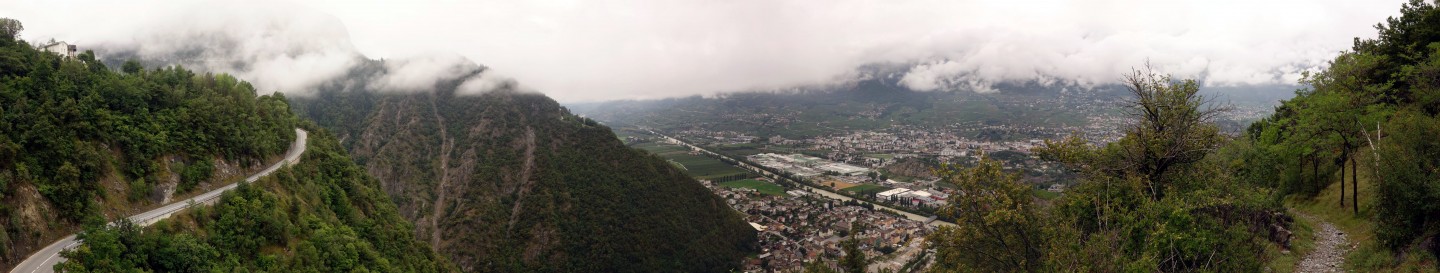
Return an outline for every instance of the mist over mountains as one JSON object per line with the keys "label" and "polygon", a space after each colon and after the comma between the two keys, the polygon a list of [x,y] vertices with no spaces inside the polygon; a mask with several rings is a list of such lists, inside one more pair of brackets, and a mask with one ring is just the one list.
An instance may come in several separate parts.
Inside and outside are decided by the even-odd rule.
{"label": "mist over mountains", "polygon": [[[128,58],[185,64],[197,69],[231,73],[255,83],[261,91],[301,94],[319,84],[342,75],[360,63],[356,56],[407,61],[404,69],[445,77],[480,63],[494,70],[471,87],[484,90],[505,74],[564,102],[663,98],[844,83],[861,79],[863,67],[877,65],[903,67],[895,74],[908,89],[923,91],[969,90],[982,92],[1001,91],[1004,83],[1029,82],[1093,87],[1114,82],[1124,71],[1149,61],[1165,72],[1196,79],[1209,86],[1259,86],[1292,84],[1302,72],[1326,67],[1326,60],[1345,47],[1350,37],[1371,35],[1367,27],[1349,21],[1372,22],[1394,11],[1344,2],[1301,3],[1244,1],[1210,4],[1112,2],[1098,3],[1059,3],[1053,8],[1037,8],[1032,5],[978,1],[896,3],[879,6],[861,1],[819,4],[752,2],[656,5],[625,1],[594,3],[428,3],[400,8],[369,2],[328,5],[326,1],[294,2],[259,2],[147,0],[140,3],[68,2],[55,4],[7,3],[0,6],[35,26],[24,35],[33,42],[56,38],[102,52],[101,57]],[[1278,8],[1297,9],[1298,19],[1258,15]],[[426,84],[431,81],[405,77],[396,83]],[[1234,15],[1212,20],[1199,15],[1220,13]],[[1114,16],[1090,16],[1104,12],[1119,13]],[[105,12],[126,9],[125,15]]]}

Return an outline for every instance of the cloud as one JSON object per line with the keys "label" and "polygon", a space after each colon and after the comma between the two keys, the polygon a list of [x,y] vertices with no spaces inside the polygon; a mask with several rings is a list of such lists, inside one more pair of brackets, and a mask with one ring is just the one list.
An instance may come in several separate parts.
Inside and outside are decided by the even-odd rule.
{"label": "cloud", "polygon": [[[375,58],[393,59],[433,52],[453,52],[490,67],[562,101],[659,98],[753,89],[777,89],[842,81],[860,66],[878,63],[915,64],[902,77],[906,85],[917,90],[971,89],[989,92],[997,82],[1024,80],[1090,85],[1114,82],[1120,74],[1147,61],[1176,76],[1198,78],[1210,85],[1292,84],[1301,71],[1314,70],[1351,44],[1352,37],[1374,37],[1372,25],[1398,13],[1402,0],[1224,0],[1202,1],[1089,0],[1085,1],[935,0],[733,0],[449,1],[317,0],[290,2],[138,0],[115,3],[95,0],[0,3],[0,14],[26,22],[26,39],[54,37],[82,44],[125,43],[167,51],[192,41],[155,41],[158,34],[219,29],[242,39],[235,44],[206,44],[229,48],[236,56],[249,54],[265,63],[237,69],[268,88],[294,89],[333,74],[351,52]],[[239,19],[270,16],[288,19],[284,23],[227,29]],[[270,72],[276,68],[309,65],[305,73]],[[311,56],[295,52],[333,52]]]}
{"label": "cloud", "polygon": [[468,78],[457,87],[457,94],[466,95],[479,94],[498,90],[527,91],[531,91],[527,89],[522,89],[518,83],[514,79],[498,75],[492,71],[487,71],[477,76]]}
{"label": "cloud", "polygon": [[385,64],[387,73],[371,82],[371,86],[383,91],[411,92],[433,90],[437,84],[443,80],[459,79],[470,75],[481,70],[480,66],[469,60],[457,55],[449,54],[434,53],[388,61]]}
{"label": "cloud", "polygon": [[16,16],[30,28],[22,34],[32,40],[52,38],[71,41],[84,49],[93,49],[103,57],[112,54],[185,66],[194,69],[232,74],[252,82],[262,92],[280,91],[302,93],[323,82],[345,74],[359,59],[359,52],[355,50],[342,23],[334,17],[310,9],[293,9],[279,2],[258,1],[254,4],[225,1],[191,2],[142,0],[131,2],[69,1],[48,2],[33,6],[4,7],[4,10],[20,10]]}

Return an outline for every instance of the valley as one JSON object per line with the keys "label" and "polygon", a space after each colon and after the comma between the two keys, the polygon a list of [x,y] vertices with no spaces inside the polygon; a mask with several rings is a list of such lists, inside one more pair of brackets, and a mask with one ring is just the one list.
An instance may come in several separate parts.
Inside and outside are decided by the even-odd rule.
{"label": "valley", "polygon": [[991,0],[927,1],[397,1],[79,0],[59,1],[0,1],[0,270],[7,272],[715,272],[876,273],[1029,272],[1440,272],[1440,23],[1440,0],[1318,1],[1065,1],[1037,3]]}

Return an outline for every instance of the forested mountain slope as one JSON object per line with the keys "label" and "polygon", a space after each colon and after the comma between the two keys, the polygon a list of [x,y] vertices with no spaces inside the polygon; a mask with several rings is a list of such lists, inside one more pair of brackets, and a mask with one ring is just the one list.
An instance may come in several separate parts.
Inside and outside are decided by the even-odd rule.
{"label": "forested mountain slope", "polygon": [[[0,119],[0,265],[6,270],[38,248],[85,227],[81,243],[62,268],[74,272],[197,272],[243,270],[302,272],[364,271],[407,272],[453,271],[453,266],[413,237],[413,227],[400,216],[378,185],[348,158],[335,139],[313,125],[301,125],[282,94],[258,96],[250,84],[227,75],[199,74],[177,67],[147,69],[134,62],[125,63],[120,71],[112,71],[87,51],[72,58],[38,50],[15,37],[23,28],[18,20],[0,19]],[[295,127],[310,126],[310,148],[299,165],[226,195],[215,208],[198,210],[143,230],[129,225],[103,229],[106,223],[172,200],[243,179],[254,170],[274,162],[296,138]]]}
{"label": "forested mountain slope", "polygon": [[136,269],[157,272],[257,271],[262,272],[455,272],[454,266],[414,237],[412,224],[402,218],[374,178],[369,176],[349,158],[332,135],[313,125],[306,124],[310,133],[309,148],[298,163],[252,183],[245,183],[225,194],[212,207],[198,207],[143,229],[129,223],[107,228],[90,227],[78,237],[84,241],[74,252],[61,254],[70,260],[57,266],[68,272],[131,272]]}
{"label": "forested mountain slope", "polygon": [[97,223],[118,218],[169,199],[240,175],[282,153],[294,138],[295,120],[282,96],[258,96],[249,85],[226,75],[196,74],[178,67],[149,70],[127,65],[124,72],[113,71],[93,58],[88,51],[71,58],[38,50],[15,37],[22,28],[19,21],[0,18],[5,30],[0,37],[0,198],[0,268],[7,268],[33,250],[77,229],[83,223]]}
{"label": "forested mountain slope", "polygon": [[737,268],[742,257],[755,250],[755,232],[718,197],[665,161],[624,146],[607,127],[574,115],[546,96],[505,90],[469,95],[455,95],[453,82],[440,84],[435,92],[401,93],[374,93],[361,87],[346,91],[327,91],[314,98],[296,98],[297,111],[336,131],[355,157],[382,185],[399,207],[400,213],[417,224],[417,237],[427,241],[466,271],[481,272],[539,271],[544,272],[658,272],[721,272]]}

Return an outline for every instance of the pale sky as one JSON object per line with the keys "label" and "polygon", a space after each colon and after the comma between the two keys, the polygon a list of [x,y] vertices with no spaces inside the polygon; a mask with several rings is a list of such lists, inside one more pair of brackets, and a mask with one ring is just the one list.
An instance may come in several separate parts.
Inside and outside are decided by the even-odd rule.
{"label": "pale sky", "polygon": [[26,28],[21,37],[34,41],[56,39],[87,45],[127,46],[145,52],[161,52],[184,46],[205,35],[231,35],[224,46],[228,57],[256,63],[246,71],[225,71],[254,82],[262,89],[303,94],[308,86],[341,73],[351,65],[347,54],[359,53],[375,59],[406,60],[394,65],[403,72],[385,81],[398,87],[425,86],[427,75],[443,76],[466,63],[461,56],[563,102],[658,98],[831,83],[855,78],[857,66],[879,63],[911,65],[901,76],[903,85],[915,90],[988,90],[994,82],[1035,80],[1091,85],[1115,82],[1124,71],[1149,61],[1166,72],[1216,85],[1293,84],[1301,71],[1317,69],[1340,51],[1349,49],[1353,37],[1375,37],[1374,25],[1397,13],[1403,0],[1235,0],[1167,1],[1125,0],[1063,1],[978,0],[974,1],[840,0],[795,1],[779,0],[535,1],[381,1],[377,0],[221,1],[140,0],[136,1],[6,1],[0,2],[0,16],[22,20]]}

